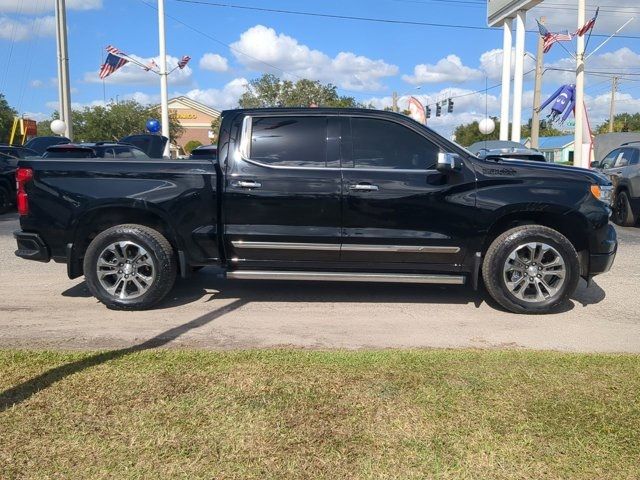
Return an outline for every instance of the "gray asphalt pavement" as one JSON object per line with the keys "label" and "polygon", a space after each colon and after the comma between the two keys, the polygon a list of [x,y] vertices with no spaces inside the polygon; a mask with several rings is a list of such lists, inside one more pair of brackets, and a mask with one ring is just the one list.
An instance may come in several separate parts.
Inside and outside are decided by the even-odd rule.
{"label": "gray asphalt pavement", "polygon": [[483,292],[477,293],[466,287],[444,286],[247,281],[220,280],[213,269],[205,269],[187,281],[179,281],[169,300],[155,310],[143,312],[121,312],[109,310],[90,296],[82,279],[68,280],[65,265],[24,261],[14,256],[15,245],[11,232],[18,228],[17,215],[0,215],[0,347],[83,349],[88,348],[119,348],[132,346],[224,349],[290,346],[309,348],[425,348],[432,347],[519,348],[595,352],[640,352],[640,228],[619,228],[620,248],[613,271],[597,278],[589,289],[583,280],[572,301],[558,313],[545,316],[516,315],[497,309]]}

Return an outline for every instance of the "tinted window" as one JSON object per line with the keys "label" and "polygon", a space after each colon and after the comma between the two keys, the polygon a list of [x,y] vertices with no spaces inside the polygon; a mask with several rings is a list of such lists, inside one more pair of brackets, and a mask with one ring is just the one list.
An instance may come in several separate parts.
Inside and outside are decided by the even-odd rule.
{"label": "tinted window", "polygon": [[134,157],[137,159],[143,160],[144,159],[149,159],[149,157],[142,151],[136,148],[132,148],[131,151]]}
{"label": "tinted window", "polygon": [[613,167],[618,156],[621,150],[617,149],[608,154],[603,160],[601,166],[601,168],[605,169]]}
{"label": "tinted window", "polygon": [[252,127],[251,158],[262,163],[272,165],[285,166],[325,167],[326,159],[326,139],[327,117],[258,117],[253,119]]}
{"label": "tinted window", "polygon": [[43,158],[90,158],[94,157],[93,152],[89,150],[51,150],[53,151],[48,151],[43,154]]}
{"label": "tinted window", "polygon": [[638,165],[640,162],[640,150],[634,148],[633,150],[632,148],[633,154],[631,158],[630,165]]}
{"label": "tinted window", "polygon": [[358,168],[411,169],[435,169],[439,148],[424,137],[406,127],[393,122],[375,119],[359,118],[352,118],[351,122],[352,128],[353,154],[354,166]]}
{"label": "tinted window", "polygon": [[116,158],[127,158],[129,159],[134,158],[132,151],[131,152],[132,149],[128,147],[115,147],[114,149]]}
{"label": "tinted window", "polygon": [[627,166],[631,164],[634,157],[634,153],[635,153],[634,149],[629,148],[625,148],[621,150],[622,154],[618,157],[614,166],[615,167],[623,167]]}

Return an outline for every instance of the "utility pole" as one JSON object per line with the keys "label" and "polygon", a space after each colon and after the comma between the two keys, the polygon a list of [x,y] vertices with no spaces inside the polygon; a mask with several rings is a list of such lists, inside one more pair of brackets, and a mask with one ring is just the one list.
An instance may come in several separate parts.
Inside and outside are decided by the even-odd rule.
{"label": "utility pole", "polygon": [[[584,140],[583,136],[584,118],[584,62],[585,40],[584,36],[577,36],[576,69],[576,90],[575,119],[574,161],[574,166],[589,168],[590,158],[583,158],[583,144]],[[585,0],[578,0],[578,16],[577,20],[578,28],[581,28],[585,22],[586,10]]]}
{"label": "utility pole", "polygon": [[65,131],[65,136],[73,141],[72,117],[70,91],[69,64],[67,39],[66,12],[65,0],[56,0],[55,10],[58,58],[58,82],[60,114],[60,119],[64,121],[66,126]]}
{"label": "utility pole", "polygon": [[169,147],[170,141],[169,117],[168,104],[168,76],[166,54],[165,27],[164,0],[158,0],[158,15],[160,64],[159,67],[161,102],[161,129],[162,135],[169,139],[166,144],[163,154],[164,157],[170,157],[170,151]]}
{"label": "utility pole", "polygon": [[393,112],[399,112],[398,101],[398,96],[397,92],[394,91],[392,94],[392,108]]}
{"label": "utility pole", "polygon": [[[539,111],[541,99],[542,75],[543,71],[544,41],[541,35],[538,35],[538,41],[536,59],[536,61],[533,107],[532,115],[531,138],[531,148],[538,148],[539,144],[540,123],[539,118]],[[543,26],[545,24],[546,18],[541,16],[540,22]]]}
{"label": "utility pole", "polygon": [[507,141],[509,138],[509,118],[511,79],[511,62],[512,40],[512,19],[505,19],[503,26],[503,53],[502,76],[501,104],[500,125],[500,140]]}
{"label": "utility pole", "polygon": [[516,31],[515,54],[513,111],[512,130],[511,140],[517,142],[521,142],[522,108],[523,82],[524,70],[525,34],[526,10],[519,10],[516,14]]}
{"label": "utility pole", "polygon": [[617,75],[612,77],[611,93],[610,108],[609,123],[609,127],[608,132],[613,133],[614,131],[615,106],[615,95],[617,90],[618,84],[618,79]]}

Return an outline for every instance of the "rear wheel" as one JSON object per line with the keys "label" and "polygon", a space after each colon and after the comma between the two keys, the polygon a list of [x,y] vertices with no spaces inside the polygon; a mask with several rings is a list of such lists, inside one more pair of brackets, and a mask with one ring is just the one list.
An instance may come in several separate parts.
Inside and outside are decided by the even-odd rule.
{"label": "rear wheel", "polygon": [[84,257],[84,271],[88,287],[93,295],[110,308],[120,309],[143,310],[151,307],[163,299],[172,288],[176,278],[177,266],[173,248],[166,238],[157,231],[145,226],[131,224],[112,227],[99,234],[90,244]]}
{"label": "rear wheel", "polygon": [[501,306],[515,313],[548,313],[567,300],[574,292],[578,284],[580,268],[577,254],[573,246],[565,236],[550,228],[537,225],[526,225],[509,230],[495,239],[487,251],[483,264],[483,279],[489,293]]}
{"label": "rear wheel", "polygon": [[612,216],[615,223],[621,226],[632,226],[636,224],[636,219],[633,213],[628,193],[625,191],[620,191],[616,196],[616,200]]}

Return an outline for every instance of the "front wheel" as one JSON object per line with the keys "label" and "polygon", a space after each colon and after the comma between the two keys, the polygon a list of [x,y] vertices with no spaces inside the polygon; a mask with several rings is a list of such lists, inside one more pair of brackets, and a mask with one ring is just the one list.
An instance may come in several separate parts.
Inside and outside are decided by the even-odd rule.
{"label": "front wheel", "polygon": [[152,307],[166,296],[173,286],[177,273],[177,265],[173,248],[167,239],[157,231],[142,225],[127,224],[115,226],[104,231],[95,237],[87,249],[84,260],[84,271],[87,285],[91,293],[109,308],[119,309],[142,310]]}
{"label": "front wheel", "polygon": [[503,307],[515,313],[543,314],[550,312],[563,303],[574,293],[579,281],[580,267],[576,250],[568,239],[558,232],[550,228],[538,225],[526,225],[511,229],[496,238],[492,243],[485,256],[482,269],[483,279],[490,295]]}
{"label": "front wheel", "polygon": [[614,204],[612,219],[617,225],[624,226],[632,226],[635,224],[636,220],[633,213],[628,193],[625,191],[620,191],[616,196],[615,206]]}

